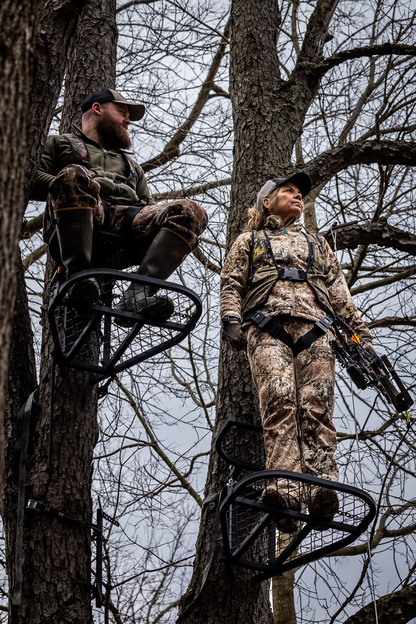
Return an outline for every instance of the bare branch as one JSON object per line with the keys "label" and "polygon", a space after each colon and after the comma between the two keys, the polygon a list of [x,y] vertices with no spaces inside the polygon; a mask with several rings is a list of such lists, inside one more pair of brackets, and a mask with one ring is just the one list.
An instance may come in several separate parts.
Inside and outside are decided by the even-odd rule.
{"label": "bare branch", "polygon": [[210,91],[213,87],[215,77],[225,53],[228,40],[230,25],[230,21],[228,21],[224,30],[218,50],[214,57],[212,63],[193,108],[188,118],[166,145],[162,153],[141,165],[144,171],[146,172],[158,167],[179,156],[180,154],[179,146],[183,141],[198,118],[204,106],[208,100]]}
{"label": "bare branch", "polygon": [[349,60],[365,57],[387,55],[394,54],[392,55],[416,56],[416,46],[393,43],[388,43],[383,44],[366,46],[340,52],[326,59],[317,67],[313,71],[314,75],[320,77],[333,68]]}
{"label": "bare branch", "polygon": [[390,165],[398,164],[408,166],[416,166],[416,143],[399,140],[394,141],[384,140],[374,140],[372,141],[364,141],[350,142],[326,151],[321,154],[307,164],[304,170],[310,177],[312,181],[312,188],[316,187],[320,184],[327,182],[337,173],[355,164],[371,164],[376,163]]}
{"label": "bare branch", "polygon": [[332,236],[332,231],[336,239],[336,246],[338,250],[347,249],[353,249],[360,245],[377,245],[381,247],[392,248],[412,256],[416,256],[416,235],[407,232],[393,226],[389,225],[386,219],[381,218],[376,223],[352,224],[346,224],[333,230],[330,230],[323,235],[333,250],[334,248],[334,242]]}
{"label": "bare branch", "polygon": [[209,190],[221,187],[222,186],[227,186],[231,185],[231,178],[226,178],[226,179],[210,182],[203,185],[192,187],[185,189],[177,191],[171,191],[164,193],[153,194],[153,198],[158,201],[162,200],[173,199],[185,198],[195,196],[204,193]]}
{"label": "bare branch", "polygon": [[25,258],[22,262],[25,271],[35,262],[39,259],[46,253],[48,246],[45,242],[43,245],[36,249]]}

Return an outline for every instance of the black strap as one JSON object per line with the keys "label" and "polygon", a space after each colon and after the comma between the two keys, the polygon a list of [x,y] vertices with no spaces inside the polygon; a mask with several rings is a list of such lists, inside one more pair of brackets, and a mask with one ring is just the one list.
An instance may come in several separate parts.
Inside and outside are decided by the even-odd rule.
{"label": "black strap", "polygon": [[252,310],[244,315],[243,322],[250,321],[254,322],[259,328],[269,333],[272,337],[277,339],[284,343],[293,351],[293,339],[282,326],[275,323],[271,317],[264,315],[260,310]]}
{"label": "black strap", "polygon": [[282,267],[278,265],[273,253],[271,246],[270,240],[265,230],[263,230],[265,238],[266,247],[268,256],[273,260],[274,265],[277,272],[277,277],[276,281],[281,280],[297,281],[302,282],[307,282],[307,272],[314,261],[314,251],[309,243],[309,238],[308,241],[308,246],[309,252],[308,259],[307,270],[305,271],[301,269],[293,269]]}
{"label": "black strap", "polygon": [[315,323],[312,329],[303,336],[300,337],[294,345],[292,349],[294,355],[296,356],[304,350],[309,348],[317,339],[326,334],[329,329],[330,329],[334,322],[334,318],[328,315],[326,315]]}
{"label": "black strap", "polygon": [[19,472],[18,497],[17,510],[16,535],[15,565],[14,574],[13,604],[12,609],[12,624],[18,624],[19,617],[18,612],[21,602],[22,580],[22,558],[23,536],[23,526],[25,503],[26,465],[27,461],[30,429],[30,423],[32,412],[34,408],[34,402],[35,391],[28,398],[25,404],[24,409],[22,428],[22,436],[20,453]]}
{"label": "black strap", "polygon": [[146,205],[142,204],[137,206],[129,206],[126,210],[120,225],[120,235],[126,237],[131,236],[131,229],[133,221],[136,216]]}
{"label": "black strap", "polygon": [[104,213],[104,221],[101,229],[103,230],[107,230],[109,225],[111,211],[110,210],[110,204],[105,200],[101,198],[101,203],[103,207]]}
{"label": "black strap", "polygon": [[[28,401],[30,397],[28,395],[20,405],[15,414],[16,425],[15,434],[15,443],[13,461],[15,470],[18,471],[19,467],[20,456],[22,445],[23,426],[24,418],[26,411]],[[32,404],[32,413],[34,416],[38,415],[40,411],[39,400],[39,394],[36,390],[33,395]]]}
{"label": "black strap", "polygon": [[294,344],[292,338],[284,328],[283,326],[277,324],[271,317],[267,316],[258,310],[252,310],[244,315],[243,322],[250,321],[254,322],[259,328],[269,333],[274,338],[279,340],[291,349],[295,356],[307,349],[319,338],[325,334],[330,329],[334,322],[334,318],[329,315],[326,315],[316,322],[311,330],[301,337]]}

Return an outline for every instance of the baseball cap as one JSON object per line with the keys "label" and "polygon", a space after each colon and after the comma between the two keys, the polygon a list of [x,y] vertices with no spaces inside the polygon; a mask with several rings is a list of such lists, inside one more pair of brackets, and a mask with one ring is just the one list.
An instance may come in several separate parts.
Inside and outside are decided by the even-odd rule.
{"label": "baseball cap", "polygon": [[131,121],[138,121],[144,116],[145,110],[145,106],[137,103],[126,100],[121,94],[108,88],[103,89],[90,94],[82,101],[81,108],[83,114],[92,107],[95,102],[100,103],[111,102],[124,104],[128,106]]}
{"label": "baseball cap", "polygon": [[257,198],[257,209],[260,213],[263,208],[263,199],[275,188],[287,182],[293,182],[297,186],[303,197],[305,197],[310,192],[312,184],[308,175],[303,172],[299,172],[287,178],[277,178],[272,180],[268,180],[258,193]]}

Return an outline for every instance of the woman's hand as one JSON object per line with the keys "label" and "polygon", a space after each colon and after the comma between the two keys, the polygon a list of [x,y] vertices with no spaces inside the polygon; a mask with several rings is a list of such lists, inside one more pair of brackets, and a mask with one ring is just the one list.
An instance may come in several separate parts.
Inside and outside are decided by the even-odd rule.
{"label": "woman's hand", "polygon": [[222,332],[222,336],[224,340],[230,344],[232,348],[238,351],[243,350],[246,346],[246,341],[245,336],[241,328],[241,324],[238,320],[234,322],[230,322],[223,326]]}

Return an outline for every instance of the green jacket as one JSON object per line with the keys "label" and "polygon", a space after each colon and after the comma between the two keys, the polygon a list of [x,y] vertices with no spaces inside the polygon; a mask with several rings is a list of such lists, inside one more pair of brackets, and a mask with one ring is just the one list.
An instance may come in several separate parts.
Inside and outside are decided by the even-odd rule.
{"label": "green jacket", "polygon": [[[139,203],[140,196],[147,195],[150,205],[155,203],[150,194],[144,173],[140,165],[131,160],[135,174],[130,181],[126,182],[130,172],[130,166],[123,155],[123,151],[119,149],[105,151],[99,144],[85,136],[79,128],[75,127],[76,134],[82,138],[85,143],[89,153],[89,162],[87,168],[94,172],[94,178],[101,186],[100,197],[113,205],[133,205]],[[63,135],[51,135],[47,138],[31,199],[39,201],[46,201],[50,185],[58,173],[65,167],[72,164],[80,164],[72,151],[71,146]]]}

